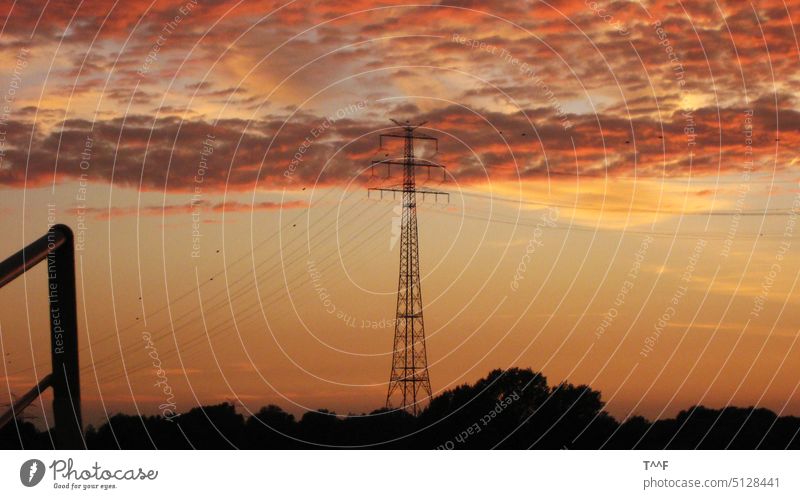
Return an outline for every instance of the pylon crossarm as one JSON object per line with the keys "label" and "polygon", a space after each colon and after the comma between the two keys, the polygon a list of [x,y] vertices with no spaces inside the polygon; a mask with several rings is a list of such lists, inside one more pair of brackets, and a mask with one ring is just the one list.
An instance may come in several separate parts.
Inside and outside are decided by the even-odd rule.
{"label": "pylon crossarm", "polygon": [[[424,201],[426,195],[431,195],[437,198],[437,196],[446,196],[449,203],[449,197],[450,193],[442,191],[438,191],[420,188],[415,188],[415,192],[422,195]],[[395,193],[402,193],[406,190],[401,186],[396,187],[380,187],[368,188],[368,197],[370,192],[388,192]]]}
{"label": "pylon crossarm", "polygon": [[383,138],[389,138],[408,139],[412,141],[417,140],[424,140],[433,141],[435,144],[435,149],[438,153],[438,139],[423,133],[414,133],[414,129],[422,125],[418,125],[413,127],[403,126],[405,133],[402,134],[398,133],[384,133],[379,135],[379,147],[383,149]]}
{"label": "pylon crossarm", "polygon": [[399,120],[391,119],[390,117],[390,121],[391,121],[399,127],[401,127],[405,129],[410,129],[412,130],[422,126],[426,124],[427,122],[428,121],[424,121],[416,125],[410,125],[408,120],[404,123],[397,121]]}
{"label": "pylon crossarm", "polygon": [[370,165],[374,167],[374,166],[383,164],[395,166],[405,166],[408,164],[415,167],[432,167],[445,168],[445,166],[436,163],[428,160],[421,160],[415,157],[415,160],[408,163],[404,161],[396,160],[372,160]]}
{"label": "pylon crossarm", "polygon": [[411,133],[411,135],[396,133],[383,133],[379,135],[382,139],[383,137],[390,138],[399,138],[403,139],[411,137],[409,138],[416,140],[429,140],[438,142],[438,138],[421,133]]}
{"label": "pylon crossarm", "polygon": [[372,192],[378,192],[382,201],[385,192],[392,192],[392,199],[396,199],[396,193],[402,193],[403,191],[402,187],[398,188],[368,188],[368,198],[372,198],[371,197]]}
{"label": "pylon crossarm", "polygon": [[439,168],[442,172],[442,181],[446,181],[446,167],[426,160],[421,160],[426,162],[421,162],[418,160],[408,161],[386,160],[373,160],[370,165],[371,175],[372,177],[376,176],[374,170],[376,166],[381,166],[385,165],[387,169],[387,173],[386,178],[391,177],[391,167],[394,166],[404,168],[408,167],[421,168],[428,168],[428,178],[430,178],[431,168]]}

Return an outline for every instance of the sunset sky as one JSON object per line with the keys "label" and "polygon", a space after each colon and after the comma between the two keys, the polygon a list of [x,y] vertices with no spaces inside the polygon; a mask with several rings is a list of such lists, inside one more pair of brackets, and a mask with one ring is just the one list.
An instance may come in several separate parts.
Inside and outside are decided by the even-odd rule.
{"label": "sunset sky", "polygon": [[[800,415],[800,289],[800,184],[800,149],[798,8],[783,0],[699,2],[676,1],[457,1],[407,6],[397,2],[78,1],[4,1],[0,9],[0,212],[3,221],[2,258],[47,232],[49,216],[72,227],[81,242],[76,253],[84,419],[94,425],[116,412],[155,414],[164,400],[150,353],[157,352],[180,412],[203,403],[236,402],[244,414],[271,403],[296,414],[323,407],[344,415],[382,407],[389,378],[397,282],[399,201],[367,195],[367,188],[400,183],[399,171],[369,170],[370,160],[399,157],[398,143],[378,142],[397,119],[428,123],[420,130],[439,139],[439,150],[419,143],[418,154],[447,167],[446,179],[420,170],[418,180],[428,188],[450,192],[450,199],[419,201],[420,250],[429,366],[434,394],[501,368],[522,367],[541,371],[551,384],[565,380],[600,390],[612,416],[671,417],[688,406],[763,406],[781,414]],[[49,372],[45,271],[39,267],[0,290],[1,404],[23,393]],[[40,403],[27,414],[44,419]]]}

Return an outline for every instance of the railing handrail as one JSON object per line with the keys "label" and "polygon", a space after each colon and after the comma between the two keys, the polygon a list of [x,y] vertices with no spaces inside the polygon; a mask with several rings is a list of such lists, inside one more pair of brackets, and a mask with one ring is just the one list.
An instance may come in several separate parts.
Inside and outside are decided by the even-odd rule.
{"label": "railing handrail", "polygon": [[12,403],[8,411],[1,416],[0,417],[0,428],[2,428],[11,421],[37,398],[41,395],[42,392],[51,386],[52,382],[52,374],[48,374],[35,386],[25,394]]}
{"label": "railing handrail", "polygon": [[[37,264],[46,259],[49,253],[56,249],[60,248],[68,239],[71,239],[71,230],[65,225],[60,224],[52,226],[51,231],[0,263],[0,289],[9,283]],[[65,228],[68,234],[64,232]]]}

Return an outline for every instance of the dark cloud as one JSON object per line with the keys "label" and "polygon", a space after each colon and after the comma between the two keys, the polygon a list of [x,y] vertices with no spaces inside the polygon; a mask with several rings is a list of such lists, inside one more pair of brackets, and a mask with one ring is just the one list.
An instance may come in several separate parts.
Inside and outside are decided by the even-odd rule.
{"label": "dark cloud", "polygon": [[[86,139],[91,139],[88,178],[95,182],[109,182],[149,190],[192,191],[202,160],[207,162],[202,174],[204,188],[216,191],[295,188],[317,183],[328,185],[368,181],[357,173],[373,160],[401,155],[397,144],[386,143],[384,150],[378,150],[377,134],[390,123],[345,118],[334,122],[305,111],[289,119],[277,117],[261,120],[226,119],[213,123],[199,119],[137,115],[101,121],[66,120],[49,132],[38,131],[28,122],[10,122],[8,128],[9,143],[22,145],[7,150],[0,182],[8,186],[37,185],[81,176],[81,154],[87,152]],[[746,108],[702,108],[688,114],[676,110],[659,121],[641,117],[626,119],[616,113],[570,117],[574,127],[566,130],[550,108],[527,109],[514,113],[489,112],[453,106],[418,115],[428,122],[429,132],[442,138],[436,161],[447,165],[461,183],[549,175],[706,175],[740,171],[744,160]],[[764,97],[753,104],[753,151],[757,170],[787,164],[798,152],[794,145],[800,140],[800,113]],[[213,147],[213,151],[201,157],[204,145]],[[421,146],[420,154],[433,154],[432,149]],[[412,107],[395,106],[394,110],[416,110]]]}

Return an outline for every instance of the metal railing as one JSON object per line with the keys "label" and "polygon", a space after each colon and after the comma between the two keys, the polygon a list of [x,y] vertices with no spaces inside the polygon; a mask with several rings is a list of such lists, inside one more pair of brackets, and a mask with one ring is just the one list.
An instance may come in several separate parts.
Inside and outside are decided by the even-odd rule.
{"label": "metal railing", "polygon": [[78,344],[73,233],[68,226],[60,224],[51,227],[46,234],[7,259],[0,263],[0,289],[39,263],[45,261],[47,266],[47,286],[49,309],[52,372],[46,376],[34,387],[12,404],[11,409],[0,417],[0,429],[17,418],[19,414],[49,387],[53,389],[54,442],[57,449],[85,449],[82,432],[81,400],[79,377]]}

